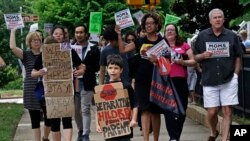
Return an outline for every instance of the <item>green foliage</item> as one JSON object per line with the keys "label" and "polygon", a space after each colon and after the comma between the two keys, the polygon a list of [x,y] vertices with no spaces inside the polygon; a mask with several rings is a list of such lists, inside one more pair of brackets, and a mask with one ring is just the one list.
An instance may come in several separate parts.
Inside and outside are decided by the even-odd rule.
{"label": "green foliage", "polygon": [[4,84],[3,90],[19,90],[23,88],[22,85],[23,87],[23,78],[20,77],[16,79],[12,81],[11,81],[5,85]]}
{"label": "green foliage", "polygon": [[1,141],[9,141],[13,140],[13,136],[14,136],[17,125],[21,118],[23,111],[23,105],[17,104],[4,103],[0,103],[0,132],[1,130],[0,135]]}
{"label": "green foliage", "polygon": [[[0,72],[0,87],[2,87],[9,83],[11,81],[12,81],[16,80],[17,82],[12,82],[16,84],[17,84],[19,78],[20,78],[22,77],[18,74],[17,67],[13,67],[12,65],[8,65],[4,67]],[[14,84],[10,84],[12,85]],[[17,87],[16,85],[15,87]],[[18,87],[20,87],[19,85]]]}
{"label": "green foliage", "polygon": [[240,16],[236,18],[231,20],[229,24],[230,28],[231,27],[239,25],[242,21],[250,21],[250,1],[248,0],[239,0],[239,5],[240,3],[243,7],[243,12],[242,16]]}

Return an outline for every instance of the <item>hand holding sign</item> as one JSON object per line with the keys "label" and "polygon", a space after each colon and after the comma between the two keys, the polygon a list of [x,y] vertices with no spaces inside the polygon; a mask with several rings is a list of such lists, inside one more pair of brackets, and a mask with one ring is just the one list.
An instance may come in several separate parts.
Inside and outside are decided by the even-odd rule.
{"label": "hand holding sign", "polygon": [[202,53],[202,58],[205,59],[209,59],[211,57],[213,53],[208,51],[206,51]]}

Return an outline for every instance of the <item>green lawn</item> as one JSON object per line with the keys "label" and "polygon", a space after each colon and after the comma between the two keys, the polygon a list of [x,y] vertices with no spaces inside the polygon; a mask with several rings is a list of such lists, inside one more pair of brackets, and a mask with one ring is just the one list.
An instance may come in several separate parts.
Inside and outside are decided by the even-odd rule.
{"label": "green lawn", "polygon": [[22,97],[23,95],[23,90],[0,90],[0,98],[9,98],[18,97]]}
{"label": "green lawn", "polygon": [[20,120],[23,113],[24,109],[22,104],[4,103],[0,103],[0,140],[3,141],[9,141],[13,140],[13,139],[18,123]]}

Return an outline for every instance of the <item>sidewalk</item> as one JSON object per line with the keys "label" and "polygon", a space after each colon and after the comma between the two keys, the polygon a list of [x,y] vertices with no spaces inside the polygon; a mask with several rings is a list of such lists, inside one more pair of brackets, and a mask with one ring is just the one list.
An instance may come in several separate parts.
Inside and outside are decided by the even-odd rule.
{"label": "sidewalk", "polygon": [[[208,136],[209,136],[209,130],[204,126],[194,121],[189,118],[186,118],[183,131],[181,138],[181,141],[206,141]],[[27,110],[24,110],[24,113],[18,125],[15,136],[13,141],[32,141],[33,139],[33,134],[31,128],[30,120],[29,115]],[[103,137],[95,131],[95,123],[94,114],[92,114],[91,133],[90,137],[91,141],[102,141]],[[161,128],[159,141],[168,141],[169,139],[165,126],[164,118],[165,117],[161,116]],[[131,141],[143,141],[143,137],[142,137],[138,127],[137,126],[134,130],[134,137]],[[77,135],[77,131],[75,121],[73,121],[73,140],[71,141],[76,141]],[[151,133],[150,138],[150,140],[153,140],[153,137]],[[43,127],[43,123],[41,123],[41,127]],[[217,141],[220,139],[221,138],[217,138]],[[0,103],[2,103],[2,100],[0,100]],[[50,135],[50,139],[52,140],[51,137]],[[193,105],[192,108],[194,107]]]}

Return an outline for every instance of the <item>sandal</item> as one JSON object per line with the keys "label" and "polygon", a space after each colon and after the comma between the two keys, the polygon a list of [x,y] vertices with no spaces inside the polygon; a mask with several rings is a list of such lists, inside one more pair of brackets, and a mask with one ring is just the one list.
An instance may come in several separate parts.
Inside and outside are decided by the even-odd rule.
{"label": "sandal", "polygon": [[216,135],[214,136],[209,136],[208,141],[215,141],[219,134],[219,131],[216,130]]}

